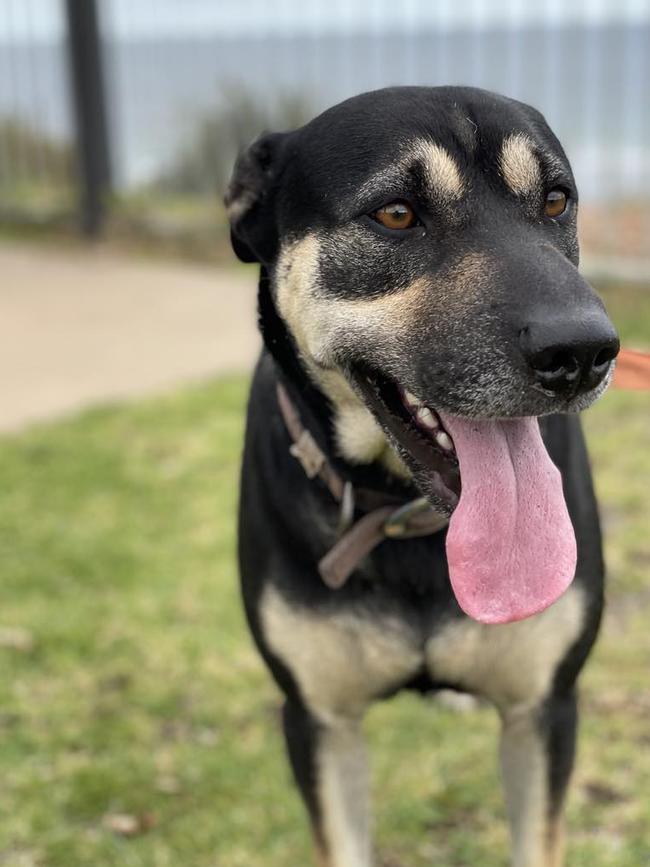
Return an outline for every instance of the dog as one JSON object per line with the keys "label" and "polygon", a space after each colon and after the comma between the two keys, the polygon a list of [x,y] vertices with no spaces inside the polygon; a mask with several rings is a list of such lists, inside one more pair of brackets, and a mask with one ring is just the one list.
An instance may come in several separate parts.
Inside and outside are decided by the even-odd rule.
{"label": "dog", "polygon": [[597,635],[603,602],[603,565],[597,508],[578,414],[604,393],[620,344],[601,301],[578,271],[577,191],[565,152],[539,112],[520,102],[479,89],[460,87],[395,87],[358,95],[326,111],[296,131],[264,134],[239,157],[225,198],[234,250],[241,260],[260,264],[259,315],[264,344],[250,392],[241,481],[239,555],[244,605],[255,643],[285,697],[282,717],[288,757],[311,821],[317,856],[326,867],[369,867],[372,862],[366,762],[360,724],[368,705],[406,688],[424,692],[445,688],[478,695],[496,706],[502,725],[500,756],[515,867],[559,867],[563,862],[562,814],[576,738],[576,681]]}

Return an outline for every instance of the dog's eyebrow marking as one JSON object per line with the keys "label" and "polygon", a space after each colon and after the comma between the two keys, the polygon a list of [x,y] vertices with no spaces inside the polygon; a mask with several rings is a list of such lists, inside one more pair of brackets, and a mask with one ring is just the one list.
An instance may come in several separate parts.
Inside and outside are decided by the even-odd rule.
{"label": "dog's eyebrow marking", "polygon": [[410,147],[393,163],[367,179],[360,188],[357,194],[358,203],[363,203],[367,197],[391,186],[399,187],[407,183],[410,175],[419,164],[424,170],[427,183],[433,196],[449,200],[458,200],[465,190],[465,185],[456,162],[446,149],[430,140],[422,139]]}
{"label": "dog's eyebrow marking", "polygon": [[446,149],[436,143],[421,141],[414,150],[414,154],[418,160],[422,162],[426,173],[427,179],[434,193],[449,199],[458,199],[463,195],[464,185],[457,163]]}
{"label": "dog's eyebrow marking", "polygon": [[525,195],[530,193],[538,187],[541,181],[541,169],[540,164],[534,152],[532,139],[526,133],[514,133],[503,140],[499,162],[499,168],[502,175],[507,184],[513,192],[519,195]]}

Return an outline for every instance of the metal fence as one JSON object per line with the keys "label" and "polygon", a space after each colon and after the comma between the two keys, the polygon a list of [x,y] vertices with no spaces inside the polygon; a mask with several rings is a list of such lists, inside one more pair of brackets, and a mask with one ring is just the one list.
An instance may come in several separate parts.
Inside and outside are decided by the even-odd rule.
{"label": "metal fence", "polygon": [[[541,109],[564,143],[575,167],[584,202],[628,201],[650,207],[650,0],[551,0],[541,5],[522,0],[473,0],[465,5],[448,0],[370,0],[366,3],[337,0],[153,0],[0,0],[0,219],[70,213],[81,192],[86,211],[94,204],[86,186],[93,175],[106,191],[112,178],[113,208],[134,218],[142,214],[165,230],[218,218],[214,205],[237,148],[263,128],[292,126],[348,95],[389,84],[475,84],[522,99]],[[75,38],[74,20],[97,5],[101,53],[88,41],[93,21],[85,20]],[[104,83],[108,117],[106,137],[102,128],[101,95],[89,87],[88,76]],[[104,69],[91,71],[101,57]],[[86,218],[86,229],[98,228]]]}

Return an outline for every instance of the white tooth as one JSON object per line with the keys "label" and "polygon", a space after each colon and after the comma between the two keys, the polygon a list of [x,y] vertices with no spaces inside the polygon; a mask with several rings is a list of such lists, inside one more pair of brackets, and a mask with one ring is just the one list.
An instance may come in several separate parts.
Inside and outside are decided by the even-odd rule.
{"label": "white tooth", "polygon": [[418,398],[409,391],[405,390],[403,394],[404,395],[404,399],[409,406],[409,407],[416,408],[421,407],[422,403]]}
{"label": "white tooth", "polygon": [[430,410],[426,407],[421,407],[417,412],[416,416],[418,421],[422,424],[429,429],[433,430],[437,427],[437,423],[433,415]]}
{"label": "white tooth", "polygon": [[438,431],[435,436],[436,442],[444,449],[448,451],[453,451],[453,445],[452,441],[446,432],[442,431]]}

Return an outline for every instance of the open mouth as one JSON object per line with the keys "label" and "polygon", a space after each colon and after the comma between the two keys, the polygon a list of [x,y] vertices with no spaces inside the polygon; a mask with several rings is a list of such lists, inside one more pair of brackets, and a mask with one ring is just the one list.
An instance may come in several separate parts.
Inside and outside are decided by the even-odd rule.
{"label": "open mouth", "polygon": [[380,373],[364,371],[356,373],[355,378],[367,403],[384,428],[393,438],[404,461],[411,470],[418,485],[440,510],[450,514],[458,503],[461,489],[458,459],[452,437],[445,428],[439,414],[413,394]]}
{"label": "open mouth", "polygon": [[577,557],[575,536],[564,498],[561,474],[553,463],[542,440],[536,416],[506,419],[461,417],[435,409],[379,372],[354,372],[362,396],[412,472],[415,483],[436,509],[451,515],[446,541],[450,581],[459,606],[470,616],[483,623],[507,623],[536,614],[555,602],[567,589],[574,577]]}

